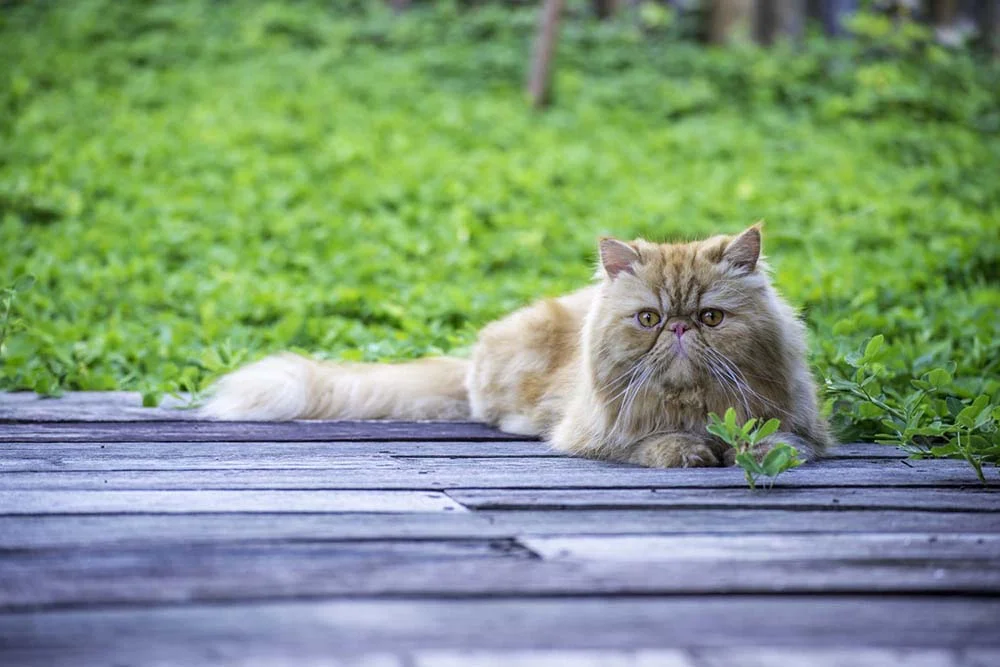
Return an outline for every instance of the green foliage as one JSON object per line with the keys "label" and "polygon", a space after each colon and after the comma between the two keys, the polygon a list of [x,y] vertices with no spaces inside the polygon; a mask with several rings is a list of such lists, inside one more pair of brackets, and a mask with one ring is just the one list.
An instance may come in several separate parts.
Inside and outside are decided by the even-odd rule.
{"label": "green foliage", "polygon": [[708,432],[716,436],[736,450],[735,463],[744,470],[747,483],[751,490],[755,490],[758,477],[765,476],[770,478],[772,486],[775,478],[783,472],[800,465],[805,462],[799,458],[797,449],[783,442],[767,442],[767,451],[763,456],[759,456],[758,452],[765,438],[774,435],[780,427],[780,421],[774,418],[759,424],[757,418],[752,418],[742,424],[738,424],[735,410],[729,407],[723,419],[713,412],[709,416]]}
{"label": "green foliage", "polygon": [[918,379],[911,379],[908,386],[901,387],[898,378],[892,378],[882,362],[888,355],[883,336],[879,335],[869,340],[861,351],[846,355],[846,362],[856,370],[848,378],[826,381],[831,393],[846,398],[844,409],[852,410],[857,421],[871,422],[875,441],[898,445],[918,457],[951,457],[964,459],[974,468],[981,481],[986,482],[982,467],[983,463],[1000,464],[1000,436],[997,422],[1000,416],[1000,384],[994,379],[987,381],[992,393],[977,394],[974,398],[955,384],[951,371],[940,367],[929,370]]}
{"label": "green foliage", "polygon": [[13,334],[25,328],[23,320],[14,316],[14,304],[19,292],[22,293],[30,289],[33,285],[35,280],[33,276],[20,276],[11,286],[0,289],[0,361],[4,357],[6,350],[6,341]]}
{"label": "green foliage", "polygon": [[[806,316],[817,375],[835,384],[826,407],[842,438],[891,440],[931,455],[953,446],[985,464],[998,435],[985,422],[935,435],[912,430],[952,424],[982,395],[997,406],[1000,351],[997,221],[1000,217],[1000,66],[965,51],[942,49],[918,30],[862,15],[853,40],[833,42],[811,37],[804,46],[709,48],[681,39],[691,31],[674,12],[646,9],[638,20],[596,23],[574,4],[562,28],[553,108],[542,115],[527,108],[521,92],[537,8],[424,3],[397,17],[381,3],[78,0],[58,3],[14,3],[0,15],[0,286],[32,273],[38,284],[9,302],[9,317],[28,324],[5,341],[0,388],[14,390],[132,389],[152,405],[165,393],[202,390],[218,373],[270,352],[291,348],[339,359],[380,360],[462,351],[483,324],[532,299],[573,289],[590,279],[598,235],[687,238],[737,230],[762,217],[776,284]],[[888,341],[858,380],[855,351],[876,333]],[[862,381],[875,374],[863,389],[891,410],[838,383]],[[912,382],[943,382],[939,368],[951,379],[932,392]]]}

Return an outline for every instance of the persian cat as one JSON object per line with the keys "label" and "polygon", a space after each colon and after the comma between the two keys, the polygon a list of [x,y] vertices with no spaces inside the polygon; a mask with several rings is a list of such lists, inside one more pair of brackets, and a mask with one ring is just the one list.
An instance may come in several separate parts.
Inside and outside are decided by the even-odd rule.
{"label": "persian cat", "polygon": [[760,227],[753,226],[737,236],[715,236],[702,241],[670,244],[602,239],[599,245],[599,268],[595,284],[570,294],[529,305],[483,328],[470,359],[433,358],[398,364],[352,364],[318,361],[291,354],[280,354],[249,365],[220,379],[203,411],[206,416],[228,420],[361,419],[479,420],[513,433],[544,437],[554,448],[574,455],[660,467],[731,465],[732,449],[706,432],[707,415],[734,407],[740,419],[778,417],[782,429],[763,443],[787,442],[807,458],[818,457],[831,442],[827,425],[818,412],[815,386],[806,365],[805,329],[790,306],[775,292],[762,256]]}

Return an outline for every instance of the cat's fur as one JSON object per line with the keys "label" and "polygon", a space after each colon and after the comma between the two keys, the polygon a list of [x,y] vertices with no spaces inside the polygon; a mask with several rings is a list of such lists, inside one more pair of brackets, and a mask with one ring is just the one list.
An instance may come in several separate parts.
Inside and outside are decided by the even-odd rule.
{"label": "cat's fur", "polygon": [[[742,419],[779,417],[782,429],[769,440],[789,442],[807,457],[819,456],[832,441],[817,407],[815,387],[805,362],[804,328],[791,308],[775,293],[760,255],[761,235],[756,225],[736,237],[716,236],[700,242],[673,244],[601,240],[598,284],[559,298],[541,301],[488,325],[481,332],[471,360],[444,358],[385,365],[330,363],[285,353],[247,366],[221,379],[203,412],[218,419],[279,420],[328,418],[481,420],[511,432],[545,437],[555,448],[576,455],[660,467],[721,465],[732,450],[705,432],[708,412],[724,413],[731,405]],[[723,320],[714,327],[702,322],[706,309],[721,311]]]}

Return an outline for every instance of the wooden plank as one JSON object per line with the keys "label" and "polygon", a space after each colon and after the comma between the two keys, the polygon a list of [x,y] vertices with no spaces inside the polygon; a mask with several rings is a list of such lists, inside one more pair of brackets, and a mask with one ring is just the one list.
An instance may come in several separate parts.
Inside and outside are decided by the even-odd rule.
{"label": "wooden plank", "polygon": [[564,535],[665,534],[807,534],[827,532],[916,532],[955,533],[1000,532],[1000,521],[990,521],[982,513],[908,511],[902,512],[850,511],[829,512],[776,510],[600,510],[452,512],[446,517],[434,512],[395,513],[257,514],[221,514],[41,515],[0,517],[0,550],[112,545],[139,547],[159,544],[326,540],[479,538]]}
{"label": "wooden plank", "polygon": [[358,542],[213,544],[131,549],[118,547],[52,551],[40,550],[0,553],[0,609],[5,611],[84,605],[153,604],[325,597],[382,597],[591,596],[767,594],[943,594],[1000,595],[1000,558],[983,558],[987,549],[965,542],[950,550],[906,547],[876,549],[869,557],[825,558],[817,552],[798,559],[740,558],[737,545],[727,551],[723,543],[739,537],[714,537],[720,543],[715,549],[736,557],[631,561],[602,558],[549,560],[529,557],[530,553],[511,540],[469,541],[370,541]]}
{"label": "wooden plank", "polygon": [[961,559],[1000,560],[1000,535],[994,533],[940,534],[924,532],[888,535],[879,533],[788,535],[648,535],[525,537],[519,541],[541,557],[549,559],[603,560],[625,562],[710,561],[727,560],[863,560]]}
{"label": "wooden plank", "polygon": [[452,512],[443,517],[440,512],[368,513],[342,512],[333,513],[285,514],[275,513],[83,515],[0,516],[0,550],[110,546],[135,547],[168,544],[239,543],[255,541],[338,541],[376,539],[435,539],[512,537],[515,531],[505,526],[494,526],[489,517],[469,512]]}
{"label": "wooden plank", "polygon": [[404,664],[421,667],[507,667],[514,664],[520,667],[690,667],[772,667],[776,665],[793,665],[811,667],[983,667],[1000,663],[1000,651],[987,649],[973,651],[936,649],[782,648],[741,647],[737,649],[703,649],[691,652],[674,649],[620,650],[578,650],[458,651],[452,650],[420,651],[402,660]]}
{"label": "wooden plank", "polygon": [[403,491],[345,490],[325,493],[291,490],[276,491],[188,490],[163,492],[139,491],[24,491],[18,492],[0,491],[0,515],[178,513],[221,513],[379,512],[465,511],[463,507],[441,492]]}
{"label": "wooden plank", "polygon": [[752,648],[748,649],[713,649],[696,652],[697,667],[730,667],[737,664],[743,667],[767,667],[777,665],[797,665],[813,667],[984,667],[1000,664],[1000,651],[988,649],[967,651],[962,649],[951,650],[945,649],[932,650],[910,649],[889,650],[876,648],[844,648],[840,649],[804,648],[795,649]]}
{"label": "wooden plank", "polygon": [[483,424],[468,422],[323,421],[261,422],[207,422],[203,421],[103,422],[67,421],[58,423],[35,422],[15,423],[0,423],[0,443],[32,442],[208,442],[229,441],[238,442],[317,441],[322,442],[342,440],[359,441],[524,441],[524,436],[504,433]]}
{"label": "wooden plank", "polygon": [[[542,458],[565,457],[541,441],[477,442],[464,441],[396,442],[203,442],[192,443],[146,442],[95,443],[83,442],[57,443],[9,443],[0,448],[0,472],[131,470],[176,469],[282,468],[320,468],[335,467],[346,457],[364,457],[394,456],[410,458]],[[901,459],[907,456],[897,448],[880,445],[853,444],[843,446],[832,459],[859,458]]]}
{"label": "wooden plank", "polygon": [[425,442],[364,442],[336,441],[332,442],[152,442],[100,443],[79,442],[63,443],[13,443],[0,446],[0,471],[63,471],[263,468],[324,468],[337,466],[339,461],[368,457],[374,460],[385,460],[389,456],[406,456],[411,458],[526,457],[559,457],[564,455],[551,451],[545,443],[536,441],[484,442],[459,441]]}
{"label": "wooden plank", "polygon": [[984,513],[962,512],[841,510],[832,512],[791,509],[680,509],[664,507],[659,509],[617,510],[499,511],[480,510],[473,513],[489,520],[491,529],[504,530],[511,536],[554,535],[673,534],[730,534],[805,533],[838,532],[842,533],[876,531],[884,533],[929,531],[963,533],[1000,532],[1000,519]]}
{"label": "wooden plank", "polygon": [[196,410],[186,409],[190,402],[188,399],[165,396],[157,408],[143,408],[141,394],[137,392],[101,391],[71,392],[57,398],[43,397],[31,392],[20,392],[16,393],[0,392],[0,422],[5,421],[58,421],[172,421],[201,419]]}
{"label": "wooden plank", "polygon": [[854,649],[861,647],[919,649],[996,649],[1000,643],[1000,633],[995,633],[1000,601],[992,599],[890,596],[725,597],[625,598],[422,600],[354,600],[308,601],[250,605],[208,605],[0,614],[0,635],[7,664],[23,667],[106,666],[117,664],[272,664],[319,665],[333,658],[372,653],[474,649],[482,651],[523,649],[628,650],[686,647],[692,649],[744,647]]}
{"label": "wooden plank", "polygon": [[[370,464],[365,457],[331,459],[331,469],[295,468],[291,469],[253,468],[226,469],[134,470],[28,472],[0,472],[0,490],[189,489],[408,489],[497,488],[677,488],[746,489],[742,471],[734,468],[674,469],[664,470],[570,458],[416,458],[394,457],[391,462],[399,466]],[[905,487],[980,486],[972,468],[962,461],[908,461],[848,459],[820,462],[787,472],[777,482],[774,488],[835,487]]]}
{"label": "wooden plank", "polygon": [[744,489],[714,489],[710,492],[681,489],[613,489],[595,490],[555,489],[456,489],[448,491],[448,495],[466,507],[477,510],[492,510],[635,509],[665,508],[686,509],[781,509],[802,511],[885,510],[901,511],[919,509],[941,512],[959,511],[988,513],[982,521],[994,531],[1000,510],[1000,493],[982,488],[944,489],[900,489],[877,488],[787,489],[776,488],[766,492],[754,492]]}

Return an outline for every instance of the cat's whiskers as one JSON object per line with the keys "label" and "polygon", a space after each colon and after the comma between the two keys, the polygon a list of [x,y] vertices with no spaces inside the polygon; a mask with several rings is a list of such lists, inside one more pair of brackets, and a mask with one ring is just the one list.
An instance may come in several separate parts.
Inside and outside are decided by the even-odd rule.
{"label": "cat's whiskers", "polygon": [[[734,396],[731,390],[731,381],[726,377],[717,369],[716,369],[711,360],[707,360],[706,367],[710,373],[719,383],[728,398],[733,399],[742,398],[744,405],[746,404],[745,398],[740,396],[738,393]],[[743,418],[746,419],[749,415],[744,415]],[[730,404],[730,406],[735,407],[734,405]]]}
{"label": "cat's whiskers", "polygon": [[[772,401],[761,395],[750,385],[745,376],[736,364],[723,354],[714,348],[706,347],[705,351],[710,358],[714,357],[723,367],[735,383],[740,392],[744,396],[748,393],[766,407],[771,409],[783,415],[788,415],[786,411]],[[751,416],[748,409],[747,419]]]}
{"label": "cat's whiskers", "polygon": [[[749,419],[751,412],[749,402],[738,379],[732,373],[732,372],[718,361],[713,361],[711,355],[706,355],[707,366],[714,376],[720,381],[728,397],[730,394],[729,387],[732,387],[736,393],[736,397],[740,399],[744,413],[744,419]],[[719,364],[718,368],[715,364]]]}
{"label": "cat's whiskers", "polygon": [[628,424],[632,407],[639,394],[644,388],[644,384],[652,375],[655,369],[654,365],[646,363],[646,359],[642,357],[635,367],[642,368],[642,372],[638,376],[638,378],[630,382],[626,390],[614,422],[611,428],[611,432],[617,432],[620,424],[624,427]]}

